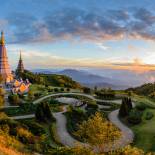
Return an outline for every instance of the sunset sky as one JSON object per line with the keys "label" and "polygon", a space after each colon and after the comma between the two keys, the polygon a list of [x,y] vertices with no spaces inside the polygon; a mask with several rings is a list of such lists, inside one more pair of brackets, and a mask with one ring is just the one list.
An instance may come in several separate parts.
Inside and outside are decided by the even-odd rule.
{"label": "sunset sky", "polygon": [[138,72],[155,69],[155,1],[149,0],[132,0],[128,1],[122,0],[45,0],[8,0],[6,1],[0,0],[0,29],[4,31],[6,40],[9,60],[12,68],[16,67],[19,56],[19,50],[21,50],[26,67],[30,69],[35,68],[50,68],[58,67],[82,68],[80,67],[89,68],[102,68],[125,69],[133,70]]}

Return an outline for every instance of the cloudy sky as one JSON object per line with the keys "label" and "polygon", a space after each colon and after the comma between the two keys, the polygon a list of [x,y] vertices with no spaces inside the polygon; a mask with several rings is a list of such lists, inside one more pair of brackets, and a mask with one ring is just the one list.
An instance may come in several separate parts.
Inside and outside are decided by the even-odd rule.
{"label": "cloudy sky", "polygon": [[0,0],[0,29],[5,32],[6,44],[7,47],[9,60],[12,68],[16,68],[19,52],[21,49],[25,65],[28,69],[37,68],[53,68],[57,67],[84,68],[101,68],[124,69],[134,70],[140,72],[142,71],[155,69],[155,1],[149,0],[83,0],[32,0]]}

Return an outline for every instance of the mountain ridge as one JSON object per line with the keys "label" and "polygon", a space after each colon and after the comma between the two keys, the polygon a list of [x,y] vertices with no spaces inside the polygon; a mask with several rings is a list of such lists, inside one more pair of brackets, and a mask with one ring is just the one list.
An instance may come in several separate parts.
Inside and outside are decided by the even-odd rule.
{"label": "mountain ridge", "polygon": [[55,74],[66,75],[70,77],[74,80],[80,83],[85,86],[93,88],[95,86],[99,87],[100,88],[107,87],[111,87],[113,89],[126,89],[130,86],[118,84],[122,82],[120,81],[106,77],[99,75],[91,73],[87,71],[74,69],[70,69],[56,70],[41,69],[37,69],[37,70],[34,71],[38,73],[51,74]]}

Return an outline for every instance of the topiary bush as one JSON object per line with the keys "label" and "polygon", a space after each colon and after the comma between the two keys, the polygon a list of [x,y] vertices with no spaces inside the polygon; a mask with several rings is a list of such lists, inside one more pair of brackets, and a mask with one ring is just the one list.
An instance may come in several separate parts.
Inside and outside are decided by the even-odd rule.
{"label": "topiary bush", "polygon": [[67,88],[66,91],[69,92],[70,90],[70,88]]}
{"label": "topiary bush", "polygon": [[154,116],[152,112],[147,112],[145,116],[146,121],[147,120],[151,120]]}
{"label": "topiary bush", "polygon": [[136,107],[138,110],[143,111],[146,109],[146,105],[143,103],[139,103]]}
{"label": "topiary bush", "polygon": [[98,98],[103,99],[114,99],[115,97],[115,91],[110,88],[108,89],[102,89],[97,91],[96,89],[95,94],[96,94]]}
{"label": "topiary bush", "polygon": [[35,99],[40,97],[42,94],[43,93],[38,92],[34,93],[34,95]]}
{"label": "topiary bush", "polygon": [[84,87],[83,90],[83,92],[87,94],[91,94],[91,89],[87,87]]}
{"label": "topiary bush", "polygon": [[64,92],[64,88],[61,88],[60,91],[63,92]]}
{"label": "topiary bush", "polygon": [[89,108],[97,110],[98,109],[98,105],[96,104],[87,104],[87,105],[86,109],[90,109]]}
{"label": "topiary bush", "polygon": [[14,105],[19,105],[20,101],[20,99],[18,95],[16,94],[12,94],[14,95],[9,95],[8,98],[9,102]]}
{"label": "topiary bush", "polygon": [[54,88],[54,92],[58,92],[60,90],[58,88]]}
{"label": "topiary bush", "polygon": [[139,111],[135,109],[134,109],[130,111],[129,114],[128,118],[127,118],[129,123],[134,124],[139,124],[142,120],[142,113]]}
{"label": "topiary bush", "polygon": [[48,92],[53,92],[53,89],[52,88],[48,88]]}

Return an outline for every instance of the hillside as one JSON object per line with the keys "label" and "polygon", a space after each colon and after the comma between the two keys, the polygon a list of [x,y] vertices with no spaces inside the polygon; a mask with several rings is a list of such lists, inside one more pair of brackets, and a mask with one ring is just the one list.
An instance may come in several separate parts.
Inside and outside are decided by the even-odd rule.
{"label": "hillside", "polygon": [[[91,83],[106,82],[111,80],[108,78],[93,74],[89,73],[90,72],[83,71],[72,69],[66,69],[57,73],[60,73],[58,74],[66,75],[71,77],[75,80],[82,83],[89,83],[87,82]],[[89,82],[88,80],[89,78]]]}
{"label": "hillside", "polygon": [[82,86],[77,82],[73,80],[71,80],[73,79],[69,77],[64,75],[50,74],[46,74],[38,73],[40,74],[29,72],[31,71],[26,71],[19,76],[22,77],[24,79],[29,79],[31,83],[36,84],[41,84],[55,86],[61,87],[76,88],[82,88]]}
{"label": "hillside", "polygon": [[71,69],[66,69],[59,71],[60,70],[55,70],[51,69],[53,70],[39,69],[35,69],[37,70],[33,70],[33,72],[45,74],[54,74],[65,75],[70,77],[74,80],[85,86],[92,88],[95,86],[97,86],[99,88],[107,87],[111,87],[113,89],[125,89],[129,87],[128,85],[122,84],[119,80],[113,79],[106,77],[98,75],[97,74],[88,72],[83,70]]}
{"label": "hillside", "polygon": [[[27,147],[23,141],[19,138],[19,131],[17,134],[17,123],[19,126],[19,123],[9,119],[4,113],[0,112],[0,155],[27,155],[30,153],[25,153],[28,151]],[[14,130],[10,128],[13,127],[14,129]]]}
{"label": "hillside", "polygon": [[148,84],[144,84],[138,87],[126,89],[132,91],[137,94],[142,95],[148,96],[149,95],[155,91],[155,84],[151,83],[146,83]]}
{"label": "hillside", "polygon": [[71,80],[73,79],[69,77],[64,75],[50,74],[39,74],[39,76],[43,78],[45,83],[45,84],[55,86],[65,87],[74,88],[82,88],[82,86],[77,82],[73,80]]}

